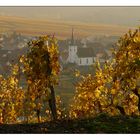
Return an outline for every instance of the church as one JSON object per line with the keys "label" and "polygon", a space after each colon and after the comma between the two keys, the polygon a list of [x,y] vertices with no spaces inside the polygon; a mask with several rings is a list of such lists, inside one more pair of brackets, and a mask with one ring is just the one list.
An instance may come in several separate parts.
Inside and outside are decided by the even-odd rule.
{"label": "church", "polygon": [[70,43],[68,47],[68,63],[74,63],[78,65],[79,66],[88,66],[94,64],[95,56],[95,55],[92,48],[86,46],[86,43],[83,43],[85,44],[81,47],[79,47],[75,44],[74,37],[73,28],[72,30],[72,35]]}

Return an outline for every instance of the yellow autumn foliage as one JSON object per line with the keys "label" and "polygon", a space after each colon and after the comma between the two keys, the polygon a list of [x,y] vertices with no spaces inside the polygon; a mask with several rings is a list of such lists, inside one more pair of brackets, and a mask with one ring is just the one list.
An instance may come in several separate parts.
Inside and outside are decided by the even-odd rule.
{"label": "yellow autumn foliage", "polygon": [[140,99],[140,47],[140,30],[137,30],[133,32],[131,31],[120,38],[116,44],[116,50],[113,50],[112,54],[113,56],[112,60],[104,62],[102,69],[101,65],[98,61],[96,64],[96,70],[95,75],[85,76],[79,76],[84,78],[77,84],[75,96],[71,105],[70,113],[70,117],[73,118],[88,117],[92,117],[97,115],[101,113],[106,113],[110,115],[118,115],[122,113],[126,115],[139,115],[140,107],[139,105]]}

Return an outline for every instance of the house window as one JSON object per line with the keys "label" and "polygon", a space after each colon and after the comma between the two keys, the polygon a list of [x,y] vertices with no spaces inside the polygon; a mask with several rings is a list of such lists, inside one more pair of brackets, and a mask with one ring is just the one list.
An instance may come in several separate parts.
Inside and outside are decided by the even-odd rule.
{"label": "house window", "polygon": [[88,63],[88,58],[87,60],[87,65]]}

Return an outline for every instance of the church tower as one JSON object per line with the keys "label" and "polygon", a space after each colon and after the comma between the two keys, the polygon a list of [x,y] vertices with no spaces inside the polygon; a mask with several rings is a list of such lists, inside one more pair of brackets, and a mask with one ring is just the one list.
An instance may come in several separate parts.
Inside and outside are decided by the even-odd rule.
{"label": "church tower", "polygon": [[77,55],[77,46],[75,45],[74,36],[74,30],[72,27],[72,32],[71,39],[68,49],[69,47],[68,51],[69,53],[68,62],[71,63],[76,63]]}

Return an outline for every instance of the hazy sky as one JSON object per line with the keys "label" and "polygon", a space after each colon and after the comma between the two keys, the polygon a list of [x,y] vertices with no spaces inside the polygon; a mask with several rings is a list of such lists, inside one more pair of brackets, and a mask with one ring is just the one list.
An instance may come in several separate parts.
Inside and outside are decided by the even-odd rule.
{"label": "hazy sky", "polygon": [[112,24],[130,26],[136,26],[140,25],[140,7],[0,7],[0,15],[19,16],[25,17],[28,18],[50,19],[54,19],[68,21],[75,21],[82,22],[95,23]]}

